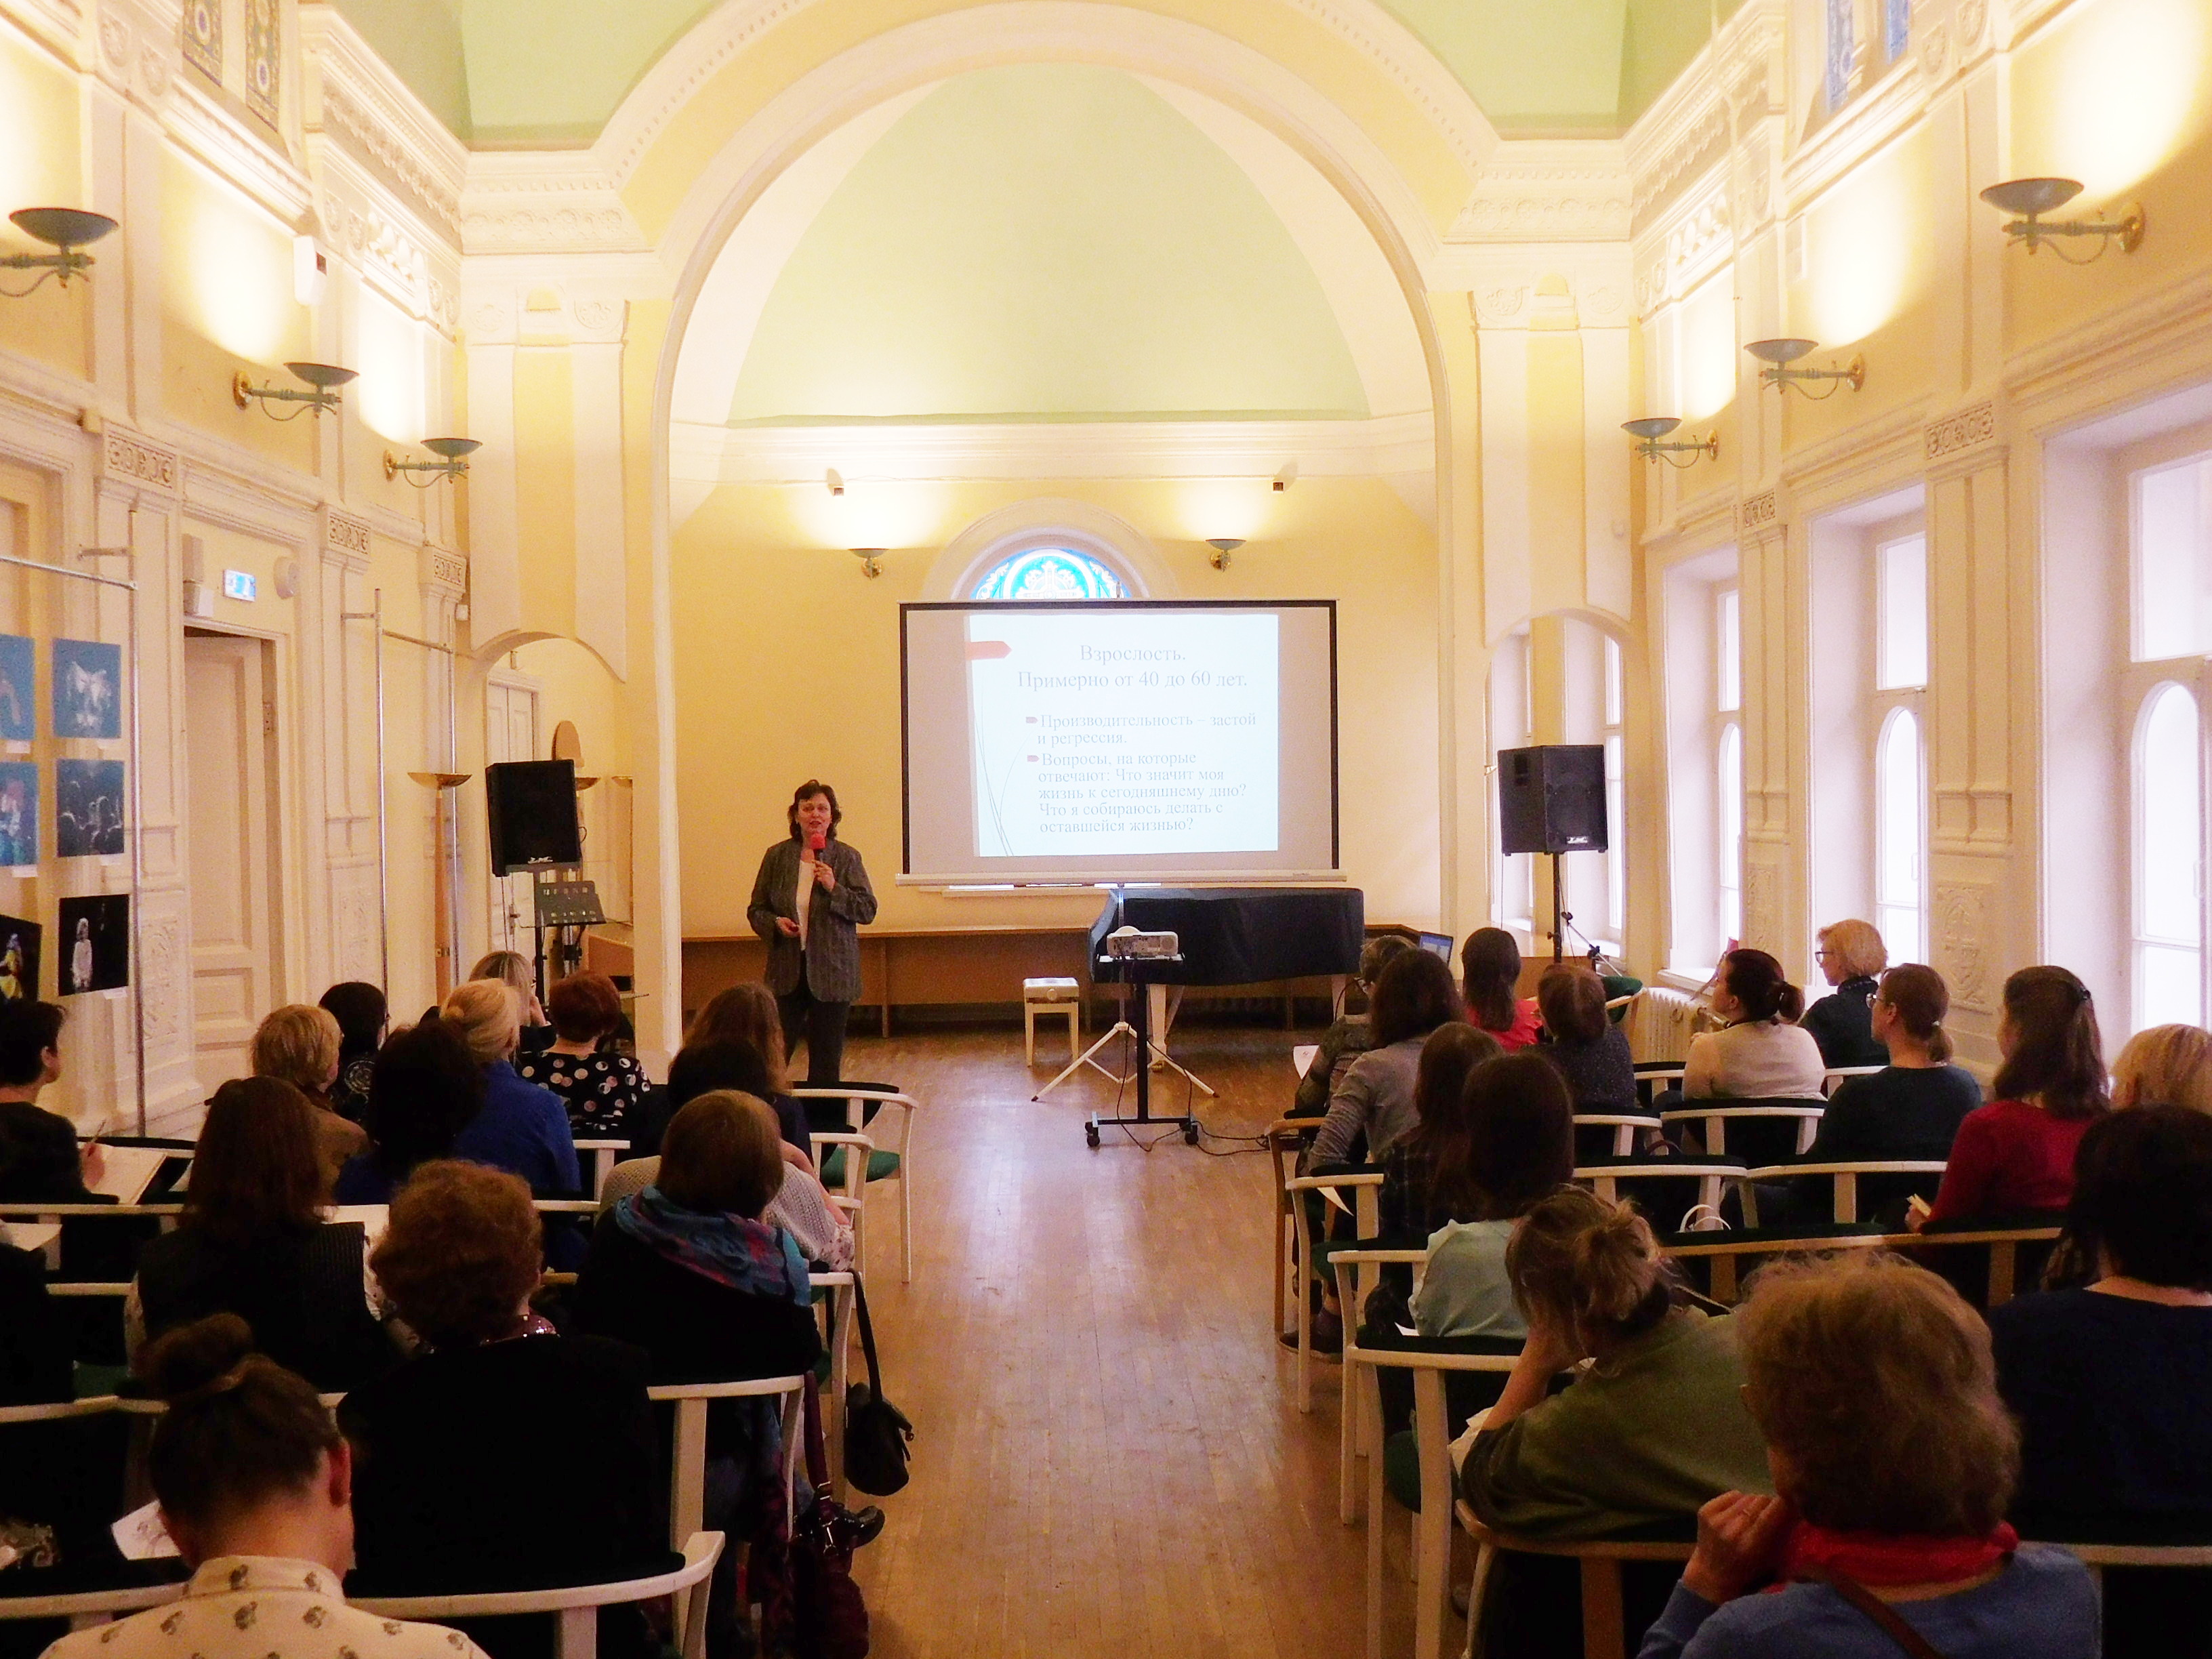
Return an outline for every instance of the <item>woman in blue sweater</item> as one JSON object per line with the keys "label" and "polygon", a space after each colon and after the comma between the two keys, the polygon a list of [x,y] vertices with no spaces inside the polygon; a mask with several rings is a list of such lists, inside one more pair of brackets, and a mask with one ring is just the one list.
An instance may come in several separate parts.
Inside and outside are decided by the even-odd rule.
{"label": "woman in blue sweater", "polygon": [[1887,1659],[1932,1650],[1948,1659],[2094,1659],[2100,1650],[2098,1595],[2086,1567],[2062,1548],[2021,1545],[2004,1517],[2018,1472],[2019,1434],[1997,1393],[1989,1334],[1978,1315],[1938,1277],[1893,1256],[1770,1268],[1737,1316],[1749,1408],[1765,1435],[1777,1496],[1726,1492],[1701,1509],[1697,1548],[1662,1617],[1645,1635],[1639,1659],[1743,1659],[1786,1654],[1793,1659]]}

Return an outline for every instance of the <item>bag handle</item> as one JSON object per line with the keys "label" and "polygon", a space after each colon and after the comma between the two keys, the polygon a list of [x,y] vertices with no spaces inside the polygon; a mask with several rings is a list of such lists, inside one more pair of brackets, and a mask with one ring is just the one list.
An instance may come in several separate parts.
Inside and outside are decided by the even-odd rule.
{"label": "bag handle", "polygon": [[882,1396],[878,1354],[866,1295],[862,1273],[856,1267],[853,1273],[853,1284],[856,1302],[856,1309],[871,1393],[879,1401]]}
{"label": "bag handle", "polygon": [[1890,1607],[1859,1582],[1828,1570],[1808,1569],[1801,1576],[1827,1585],[1887,1634],[1912,1659],[1945,1659],[1945,1656]]}

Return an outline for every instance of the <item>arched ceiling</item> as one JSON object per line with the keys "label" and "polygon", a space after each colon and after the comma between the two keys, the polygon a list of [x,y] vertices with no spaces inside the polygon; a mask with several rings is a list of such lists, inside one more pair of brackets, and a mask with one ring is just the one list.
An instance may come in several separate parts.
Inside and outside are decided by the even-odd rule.
{"label": "arched ceiling", "polygon": [[[337,7],[458,137],[482,149],[589,144],[647,70],[720,0],[334,0]],[[1617,133],[1646,108],[1741,0],[1381,0],[1381,3],[1435,54],[1503,134]]]}

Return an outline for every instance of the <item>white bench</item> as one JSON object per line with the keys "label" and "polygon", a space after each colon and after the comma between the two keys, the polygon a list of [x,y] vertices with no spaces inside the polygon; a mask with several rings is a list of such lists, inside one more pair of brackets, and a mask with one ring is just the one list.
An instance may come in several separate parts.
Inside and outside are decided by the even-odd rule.
{"label": "white bench", "polygon": [[1023,1001],[1026,1062],[1032,1066],[1036,1064],[1036,1021],[1039,1016],[1063,1016],[1066,1018],[1070,1059],[1074,1061],[1079,1053],[1082,1006],[1079,981],[1070,977],[1039,977],[1023,980]]}

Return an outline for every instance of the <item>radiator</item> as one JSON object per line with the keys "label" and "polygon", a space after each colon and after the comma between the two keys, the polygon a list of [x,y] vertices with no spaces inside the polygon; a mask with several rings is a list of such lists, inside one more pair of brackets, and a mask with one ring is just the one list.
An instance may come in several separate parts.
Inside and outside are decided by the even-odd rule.
{"label": "radiator", "polygon": [[1638,1062],[1684,1060],[1692,1037],[1711,1025],[1709,1012],[1688,994],[1658,986],[1647,986],[1636,995],[1626,1012],[1626,1028],[1632,1055]]}

